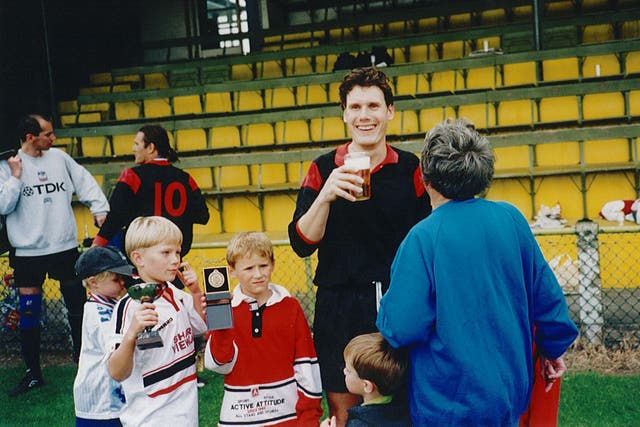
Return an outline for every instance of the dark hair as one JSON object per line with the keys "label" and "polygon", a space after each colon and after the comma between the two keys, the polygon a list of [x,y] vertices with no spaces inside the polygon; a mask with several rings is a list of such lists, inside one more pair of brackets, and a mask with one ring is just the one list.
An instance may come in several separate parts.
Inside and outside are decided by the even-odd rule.
{"label": "dark hair", "polygon": [[17,133],[20,143],[26,141],[26,134],[39,135],[42,130],[40,125],[39,120],[50,121],[48,122],[52,121],[38,114],[30,114],[22,117],[19,120],[17,128]]}
{"label": "dark hair", "polygon": [[160,156],[167,159],[171,163],[178,161],[178,156],[175,150],[171,146],[169,142],[169,138],[166,130],[162,126],[153,124],[151,125],[144,125],[138,130],[144,134],[144,139],[145,147],[152,143],[153,143]]}
{"label": "dark hair", "polygon": [[374,67],[365,67],[361,68],[356,68],[350,71],[344,78],[339,88],[339,93],[342,110],[346,109],[346,103],[347,95],[350,93],[354,86],[359,86],[368,87],[375,86],[381,89],[387,106],[393,105],[393,92],[386,75]]}
{"label": "dark hair", "polygon": [[456,200],[463,200],[471,198],[480,193],[488,187],[493,177],[495,156],[488,140],[477,132],[471,122],[466,119],[449,120],[437,125],[427,133],[420,163],[424,182],[431,184],[433,188],[446,198]]}

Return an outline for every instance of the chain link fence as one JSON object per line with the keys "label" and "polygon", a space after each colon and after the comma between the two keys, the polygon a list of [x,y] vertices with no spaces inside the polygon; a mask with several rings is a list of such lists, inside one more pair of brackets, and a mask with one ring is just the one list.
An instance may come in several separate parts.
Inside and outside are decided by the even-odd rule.
{"label": "chain link fence", "polygon": [[[563,230],[534,230],[538,242],[565,293],[572,318],[579,325],[583,339],[595,344],[604,344],[611,349],[622,345],[638,347],[640,343],[640,233],[640,227],[612,227],[601,229],[593,222],[584,222]],[[315,256],[303,259],[295,255],[287,241],[274,241],[276,265],[271,281],[285,286],[303,307],[310,324],[312,324],[315,304],[315,289],[312,282],[317,260]],[[70,330],[67,321],[66,312],[57,281],[47,280],[44,286],[44,304],[42,320],[42,353],[71,353]],[[2,325],[0,332],[0,362],[21,360],[17,326],[18,294],[7,279],[0,284],[0,310]],[[202,281],[202,268],[225,265],[225,244],[210,245],[195,245],[185,259],[196,269]],[[8,265],[8,259],[0,257],[0,277],[6,277],[11,271]]]}

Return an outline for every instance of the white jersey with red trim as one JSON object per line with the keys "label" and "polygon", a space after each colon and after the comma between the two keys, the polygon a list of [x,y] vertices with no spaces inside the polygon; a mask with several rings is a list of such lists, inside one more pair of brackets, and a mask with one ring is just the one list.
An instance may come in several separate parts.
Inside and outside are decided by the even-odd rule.
{"label": "white jersey with red trim", "polygon": [[[162,296],[154,302],[158,316],[158,323],[153,329],[158,331],[165,346],[145,350],[135,349],[133,368],[130,376],[121,383],[128,403],[119,418],[124,426],[138,426],[169,425],[173,422],[182,427],[198,426],[198,404],[196,374],[194,336],[206,333],[206,324],[195,310],[191,295],[169,284]],[[130,325],[129,321],[139,303],[126,295],[116,306],[111,324],[113,333],[111,340],[113,350],[119,344]]]}
{"label": "white jersey with red trim", "polygon": [[76,416],[84,419],[99,420],[114,419],[118,418],[126,400],[120,384],[108,375],[107,360],[108,350],[107,341],[110,331],[109,324],[115,303],[113,299],[90,293],[89,298],[84,307],[82,335],[82,346],[79,360],[78,369],[73,388],[75,411]]}

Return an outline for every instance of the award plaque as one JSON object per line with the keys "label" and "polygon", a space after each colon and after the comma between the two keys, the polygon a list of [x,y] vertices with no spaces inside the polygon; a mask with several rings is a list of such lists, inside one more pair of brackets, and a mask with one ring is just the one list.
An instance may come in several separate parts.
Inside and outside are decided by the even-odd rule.
{"label": "award plaque", "polygon": [[233,322],[231,302],[231,296],[229,284],[228,271],[226,266],[217,266],[215,267],[208,267],[203,269],[206,298],[206,312],[207,326],[209,330],[227,329],[233,327]]}
{"label": "award plaque", "polygon": [[[163,286],[158,283],[138,283],[130,286],[127,290],[129,296],[140,303],[151,302],[155,301],[163,292]],[[141,332],[137,335],[136,345],[138,349],[143,350],[152,348],[163,347],[162,339],[157,331],[152,330],[152,326],[148,326]]]}

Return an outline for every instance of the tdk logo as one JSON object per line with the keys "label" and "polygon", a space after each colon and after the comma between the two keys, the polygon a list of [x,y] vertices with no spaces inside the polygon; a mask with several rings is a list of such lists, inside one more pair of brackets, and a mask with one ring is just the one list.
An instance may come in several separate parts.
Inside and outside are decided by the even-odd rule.
{"label": "tdk logo", "polygon": [[26,197],[36,195],[48,194],[58,192],[66,192],[65,186],[65,182],[60,182],[56,183],[50,183],[35,185],[31,187],[27,186],[22,189],[22,195]]}

